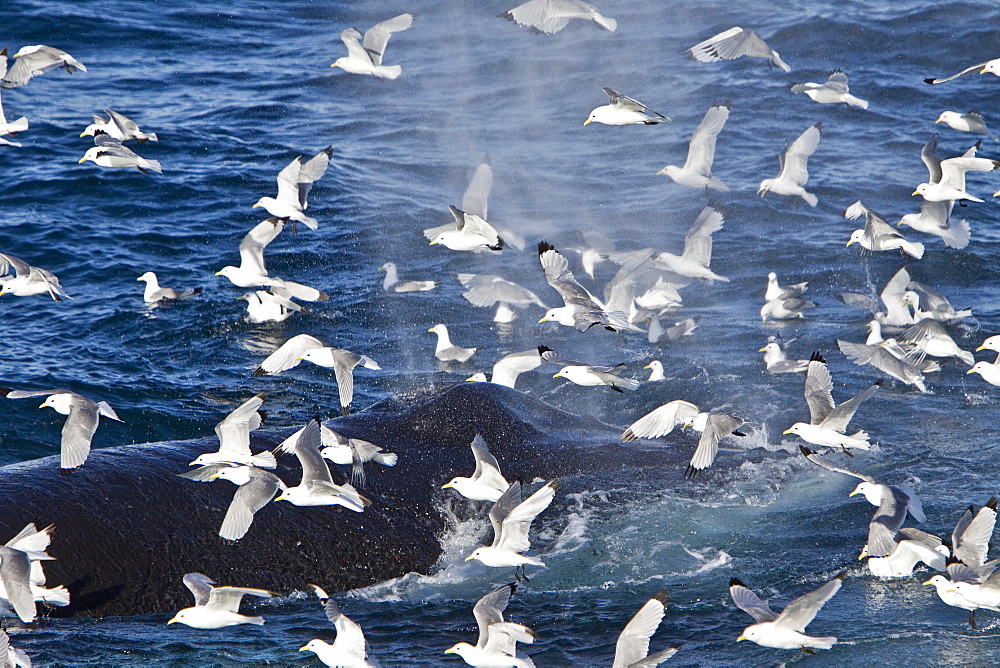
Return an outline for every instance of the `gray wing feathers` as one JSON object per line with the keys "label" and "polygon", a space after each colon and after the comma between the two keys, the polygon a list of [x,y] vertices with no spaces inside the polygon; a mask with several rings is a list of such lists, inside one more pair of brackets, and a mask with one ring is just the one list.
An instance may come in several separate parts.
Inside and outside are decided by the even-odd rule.
{"label": "gray wing feathers", "polygon": [[251,474],[251,480],[238,488],[228,509],[220,529],[219,534],[223,539],[235,541],[240,539],[245,535],[253,521],[254,514],[274,498],[281,484],[279,479],[273,474],[255,469]]}
{"label": "gray wing feathers", "polygon": [[814,359],[809,362],[805,379],[805,398],[810,410],[810,424],[818,424],[823,422],[835,407],[832,397],[832,379],[826,364],[824,361]]}
{"label": "gray wing feathers", "polygon": [[0,550],[0,577],[6,590],[8,601],[21,621],[27,623],[34,621],[36,614],[34,598],[30,589],[30,562],[27,554],[19,550],[3,546]]}
{"label": "gray wing feathers", "polygon": [[479,629],[479,635],[477,643],[478,648],[485,647],[489,634],[489,625],[504,622],[502,613],[506,608],[513,593],[517,586],[512,583],[500,587],[487,594],[478,600],[473,609],[473,613],[476,619]]}
{"label": "gray wing feathers", "polygon": [[878,381],[856,396],[848,400],[843,402],[832,411],[822,422],[823,425],[842,433],[846,430],[847,426],[853,417],[859,405],[877,391],[881,385],[882,381]]}
{"label": "gray wing feathers", "polygon": [[793,600],[782,612],[776,621],[778,625],[785,626],[800,633],[804,633],[806,627],[813,619],[826,602],[840,590],[846,573],[842,573],[815,590]]}
{"label": "gray wing feathers", "polygon": [[628,623],[619,635],[616,646],[613,668],[627,668],[648,656],[649,637],[654,633],[664,617],[666,592],[662,591],[646,602]]}
{"label": "gray wing feathers", "polygon": [[737,580],[733,579],[730,584],[729,592],[734,603],[741,609],[753,617],[757,623],[771,622],[777,619],[779,615],[770,608],[767,601],[761,599],[752,591]]}
{"label": "gray wing feathers", "polygon": [[372,63],[376,66],[381,65],[384,50],[392,33],[405,30],[412,25],[413,18],[411,14],[405,13],[374,25],[364,34],[363,48],[370,56]]}
{"label": "gray wing feathers", "polygon": [[184,584],[193,594],[196,606],[201,606],[205,605],[214,586],[215,582],[207,576],[198,572],[193,572],[184,575],[182,580]]}
{"label": "gray wing feathers", "polygon": [[710,176],[714,160],[718,133],[719,134],[730,116],[730,104],[714,104],[705,115],[693,133],[689,143],[688,154],[683,169],[690,170],[705,176]]}
{"label": "gray wing feathers", "polygon": [[73,469],[82,465],[86,460],[90,450],[92,438],[98,426],[98,407],[96,403],[76,395],[71,404],[70,412],[66,419],[62,431],[60,468],[65,469]]}
{"label": "gray wing feathers", "polygon": [[474,214],[488,220],[488,202],[493,180],[493,172],[489,156],[485,156],[473,175],[463,196],[461,210]]}

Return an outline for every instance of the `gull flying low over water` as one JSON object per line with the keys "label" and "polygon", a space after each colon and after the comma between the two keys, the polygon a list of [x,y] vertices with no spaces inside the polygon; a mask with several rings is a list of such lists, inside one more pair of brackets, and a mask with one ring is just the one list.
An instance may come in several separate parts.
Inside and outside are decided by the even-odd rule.
{"label": "gull flying low over water", "polygon": [[258,224],[246,234],[239,245],[240,263],[238,267],[228,265],[214,274],[228,278],[234,285],[244,288],[262,286],[269,286],[275,294],[286,297],[292,297],[306,301],[322,301],[328,298],[326,294],[312,287],[270,276],[265,266],[264,248],[277,237],[284,228],[284,221],[273,216]]}
{"label": "gull flying low over water", "polygon": [[267,358],[254,370],[253,375],[276,374],[293,368],[303,361],[308,361],[316,365],[328,368],[333,368],[338,388],[342,414],[347,416],[349,407],[353,399],[353,369],[359,365],[365,368],[379,370],[380,366],[368,356],[356,354],[346,350],[329,347],[311,335],[301,334],[288,340]]}
{"label": "gull flying low over water", "polygon": [[509,354],[501,358],[493,365],[490,378],[488,381],[482,371],[466,380],[472,381],[487,382],[514,388],[519,374],[539,368],[543,361],[542,354],[550,349],[545,346],[540,346],[536,348]]}
{"label": "gull flying low over water", "polygon": [[475,461],[475,470],[471,477],[456,476],[441,488],[451,488],[466,498],[471,500],[490,501],[495,503],[510,486],[500,471],[499,463],[489,450],[485,441],[481,435],[477,434],[472,441],[471,446]]}
{"label": "gull flying low over water", "polygon": [[13,57],[15,61],[0,81],[2,88],[13,88],[26,84],[32,77],[40,75],[57,68],[62,67],[69,73],[79,70],[86,72],[87,68],[80,62],[64,51],[44,45],[23,46]]}
{"label": "gull flying low over water", "polygon": [[792,93],[804,93],[816,102],[824,104],[835,103],[844,103],[850,106],[862,109],[868,109],[869,102],[849,94],[848,79],[845,73],[838,69],[829,76],[827,82],[821,84],[811,83],[794,84],[789,88]]}
{"label": "gull flying low over water", "polygon": [[792,71],[790,66],[781,59],[778,52],[769,47],[753,30],[737,27],[733,27],[698,44],[685,51],[689,58],[702,62],[714,62],[724,60],[732,60],[744,56],[768,59],[771,64],[780,68],[786,72]]}
{"label": "gull flying low over water", "polygon": [[454,218],[454,229],[448,229],[439,233],[429,244],[434,245],[441,244],[452,250],[463,251],[473,251],[486,250],[501,251],[504,246],[504,241],[494,227],[483,218],[477,215],[465,212],[453,206],[448,207]]}
{"label": "gull flying low over water", "polygon": [[746,435],[736,430],[745,422],[729,414],[701,411],[695,404],[682,400],[674,400],[660,406],[638,420],[625,430],[620,438],[626,442],[642,438],[656,438],[667,435],[677,426],[688,427],[700,433],[698,444],[683,477],[689,479],[711,466],[718,452],[718,444],[721,439],[729,435],[742,436]]}
{"label": "gull flying low over water", "polygon": [[105,109],[108,119],[94,113],[92,123],[85,128],[79,137],[94,136],[103,133],[122,142],[132,140],[137,140],[141,143],[148,141],[158,141],[157,133],[147,133],[142,131],[136,122],[124,115],[109,109]]}
{"label": "gull flying low over water", "polygon": [[768,192],[785,195],[798,196],[805,200],[811,207],[815,207],[818,202],[817,196],[806,191],[804,187],[808,179],[807,162],[818,146],[821,136],[822,122],[818,122],[804,132],[779,155],[780,167],[779,173],[776,177],[763,180],[760,185],[758,193],[762,196]]}
{"label": "gull flying low over water", "polygon": [[988,129],[981,113],[976,110],[970,110],[964,114],[952,111],[945,111],[941,113],[935,123],[944,123],[953,129],[960,131],[985,134],[995,141],[1000,141],[998,137]]}
{"label": "gull flying low over water", "polygon": [[625,363],[614,366],[595,366],[562,357],[550,349],[540,350],[541,359],[546,362],[563,366],[553,377],[559,377],[564,378],[575,384],[588,387],[607,386],[618,392],[637,389],[641,383],[633,379],[622,378],[618,375],[625,367]]}
{"label": "gull flying low over water", "polygon": [[661,590],[645,603],[627,624],[618,637],[612,668],[653,667],[672,657],[681,647],[682,643],[649,655],[649,638],[656,630],[663,618],[667,599],[667,590]]}
{"label": "gull flying low over water", "polygon": [[[870,520],[867,543],[861,557],[868,557],[870,566],[873,559],[898,559],[901,555],[895,554],[901,542],[911,540],[911,536],[900,531],[908,513],[919,523],[926,521],[920,500],[911,489],[880,483],[874,478],[833,464],[829,459],[801,445],[800,451],[810,462],[828,470],[847,475],[862,480],[848,496],[863,495],[868,502],[878,508]],[[916,557],[910,556],[905,558],[911,559],[910,571],[918,559],[933,562],[939,559],[939,567],[944,565],[943,553],[932,549],[915,551]],[[912,541],[917,548],[921,541]],[[936,554],[928,556],[929,551]]]}
{"label": "gull flying low over water", "polygon": [[145,175],[151,171],[162,173],[161,165],[158,161],[143,158],[111,136],[102,134],[95,136],[95,146],[88,149],[79,162],[94,161],[98,166],[114,168],[124,168],[135,167]]}
{"label": "gull flying low over water", "polygon": [[710,268],[712,249],[712,235],[723,228],[725,220],[723,212],[715,205],[709,203],[700,213],[685,234],[683,253],[679,256],[666,252],[659,253],[654,260],[654,267],[668,271],[685,278],[729,282],[728,278],[715,274]]}
{"label": "gull flying low over water", "polygon": [[573,19],[592,20],[596,26],[604,30],[615,32],[617,25],[616,20],[601,15],[594,6],[580,0],[530,0],[525,3],[499,15],[501,17],[528,28],[531,32],[542,34],[552,34],[560,31]]}
{"label": "gull flying low over water", "polygon": [[868,325],[870,333],[866,343],[859,343],[836,340],[838,347],[845,356],[859,366],[869,365],[904,383],[912,385],[922,392],[927,392],[923,374],[940,370],[940,365],[933,361],[915,362],[909,354],[910,351],[903,348],[895,338],[884,340],[881,334],[881,326],[878,320],[871,320]]}
{"label": "gull flying low over water", "polygon": [[321,587],[311,584],[310,586],[323,606],[326,617],[335,627],[337,634],[335,642],[331,645],[320,639],[313,639],[298,650],[315,652],[321,662],[328,666],[348,666],[352,668],[376,668],[378,663],[368,659],[366,641],[361,627],[351,619],[341,613],[337,605]]}
{"label": "gull flying low over water", "polygon": [[191,592],[195,600],[195,606],[180,610],[167,624],[178,622],[198,629],[214,629],[241,624],[263,625],[264,619],[258,616],[252,617],[239,614],[239,606],[244,595],[250,595],[268,599],[273,596],[273,592],[260,589],[236,587],[216,587],[214,581],[206,575],[194,572],[186,574],[183,578],[184,584]]}
{"label": "gull flying low over water", "polygon": [[149,270],[135,280],[147,283],[146,284],[143,297],[145,303],[150,304],[154,304],[163,300],[185,299],[195,295],[201,292],[201,288],[190,288],[178,290],[170,288],[161,287],[158,283],[157,275]]}
{"label": "gull flying low over water", "polygon": [[[218,535],[225,540],[234,542],[243,538],[251,526],[255,513],[272,500],[280,489],[286,488],[283,482],[274,474],[254,466],[232,466],[228,464],[218,464],[203,468],[208,474],[208,481],[213,481],[221,478],[230,481],[238,487],[228,508]],[[199,470],[181,476],[199,480],[195,477],[203,470]]]}
{"label": "gull flying low over water", "polygon": [[327,170],[332,153],[332,147],[328,146],[304,163],[299,155],[277,174],[278,193],[276,198],[266,196],[259,199],[252,208],[262,207],[271,215],[283,221],[291,220],[301,222],[312,230],[319,228],[316,219],[306,215],[305,211],[308,207],[308,195],[315,181],[321,178]]}
{"label": "gull flying low over water", "polygon": [[971,66],[953,75],[941,78],[927,78],[923,80],[929,84],[939,84],[947,82],[971,72],[978,70],[983,74],[987,73],[991,73],[1000,77],[1000,57]]}
{"label": "gull flying low over water", "polygon": [[386,46],[392,34],[408,29],[412,24],[413,18],[412,14],[405,13],[379,23],[365,32],[363,39],[360,31],[354,28],[349,28],[342,31],[340,37],[348,51],[348,56],[338,58],[331,66],[340,68],[347,72],[355,74],[372,75],[378,78],[394,80],[401,74],[401,65],[383,65],[382,60]]}
{"label": "gull flying low over water", "polygon": [[521,502],[521,484],[515,480],[488,512],[494,533],[492,545],[479,547],[466,557],[466,561],[478,560],[490,567],[515,567],[515,577],[519,568],[523,577],[524,565],[544,566],[543,562],[536,558],[522,554],[530,548],[529,535],[530,525],[543,510],[548,507],[559,487],[559,479],[553,479],[545,484],[525,500]]}
{"label": "gull flying low over water", "polygon": [[564,306],[550,309],[539,322],[554,321],[566,326],[574,326],[579,332],[584,332],[596,325],[601,325],[612,332],[631,327],[623,312],[606,312],[604,307],[593,295],[577,282],[568,266],[568,261],[549,243],[543,241],[538,244],[539,259],[548,284],[559,293],[563,300]]}
{"label": "gull flying low over water", "polygon": [[805,377],[805,396],[810,412],[810,423],[797,422],[782,433],[787,434],[796,434],[809,443],[827,447],[841,447],[846,453],[848,448],[869,449],[868,434],[860,430],[852,435],[845,434],[847,427],[861,403],[870,397],[882,384],[881,379],[861,393],[839,405],[835,405],[832,396],[832,380],[824,358],[817,352],[813,352]]}
{"label": "gull flying low over water", "polygon": [[534,642],[536,635],[530,628],[519,624],[504,621],[503,614],[517,585],[511,582],[494,590],[479,599],[472,610],[476,619],[479,633],[476,646],[464,642],[458,643],[444,652],[448,654],[458,654],[471,666],[515,666],[525,668],[535,666],[530,658],[516,653],[516,643],[521,642],[529,644]]}
{"label": "gull flying low over water", "polygon": [[976,157],[963,157],[944,159],[940,164],[941,176],[939,181],[935,183],[926,182],[918,185],[912,195],[922,195],[925,200],[936,202],[966,200],[981,203],[985,201],[966,192],[965,175],[967,171],[987,172],[996,170],[1000,165],[1000,161]]}
{"label": "gull flying low over water", "polygon": [[656,173],[667,175],[680,185],[697,188],[710,188],[722,191],[728,191],[728,187],[719,179],[711,174],[714,161],[717,137],[723,128],[730,114],[731,102],[713,104],[695,130],[690,139],[687,158],[683,167],[668,165]]}
{"label": "gull flying low over water", "polygon": [[[11,255],[0,253],[0,295],[9,294],[17,296],[30,296],[38,294],[48,294],[56,301],[60,301],[65,298],[70,298],[63,289],[58,278],[50,272],[44,269],[30,265],[22,260]],[[13,269],[14,275],[9,274]]]}
{"label": "gull flying low over water", "polygon": [[[919,213],[905,214],[896,226],[907,225],[918,231],[941,237],[946,246],[958,249],[968,246],[971,234],[970,227],[966,220],[952,221],[951,216],[954,200],[932,201],[922,198]],[[942,175],[941,160],[936,154],[939,138],[937,133],[922,147],[921,158],[929,170],[928,183],[933,184],[939,183]],[[966,151],[963,157],[974,157],[979,146],[978,143]]]}
{"label": "gull flying low over water", "polygon": [[946,331],[940,323],[932,318],[923,318],[914,325],[903,332],[898,337],[901,342],[914,344],[915,350],[910,354],[915,358],[916,364],[922,362],[926,354],[934,357],[953,357],[967,365],[973,365],[975,361],[973,354],[960,348]]}
{"label": "gull flying low over water", "polygon": [[637,124],[654,125],[664,123],[669,123],[671,119],[655,111],[638,101],[605,86],[603,90],[610,100],[610,104],[598,107],[593,110],[584,125],[594,122],[616,126]]}
{"label": "gull flying low over water", "polygon": [[836,637],[814,637],[805,635],[805,629],[828,600],[838,592],[846,576],[845,570],[820,587],[791,601],[780,614],[774,612],[766,601],[761,599],[735,577],[730,582],[729,591],[732,599],[737,606],[755,619],[756,623],[744,629],[737,641],[750,640],[762,646],[783,649],[800,649],[808,652],[814,649],[830,649],[837,641]]}
{"label": "gull flying low over water", "polygon": [[58,413],[67,416],[61,435],[61,446],[60,463],[61,473],[68,474],[83,465],[89,455],[92,438],[97,429],[100,415],[123,423],[110,405],[103,401],[95,402],[74,392],[66,390],[49,390],[37,391],[0,389],[1,393],[9,399],[15,399],[42,396],[48,396],[40,407],[50,407]]}
{"label": "gull flying low over water", "polygon": [[780,342],[776,340],[769,340],[767,344],[758,351],[764,353],[764,360],[767,372],[770,374],[805,372],[808,368],[809,360],[793,360],[787,359],[785,351]]}
{"label": "gull flying low over water", "polygon": [[916,259],[922,258],[924,251],[924,245],[918,242],[909,242],[878,214],[863,204],[859,200],[846,209],[843,216],[851,221],[864,215],[866,222],[864,228],[853,231],[846,246],[857,243],[862,247],[872,252],[880,251],[899,250]]}
{"label": "gull flying low over water", "polygon": [[[395,453],[385,452],[384,449],[372,443],[360,439],[348,438],[324,425],[320,425],[320,435],[322,448],[319,453],[323,458],[340,465],[351,466],[351,477],[352,483],[363,486],[366,478],[363,464],[369,461],[374,461],[384,466],[392,467],[396,465],[398,457]],[[298,440],[305,428],[304,426],[284,440],[273,452],[294,454]]]}

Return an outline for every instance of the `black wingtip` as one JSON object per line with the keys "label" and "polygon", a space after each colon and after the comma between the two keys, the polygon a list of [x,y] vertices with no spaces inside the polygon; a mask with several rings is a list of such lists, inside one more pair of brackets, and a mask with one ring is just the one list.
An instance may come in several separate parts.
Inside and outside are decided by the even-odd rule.
{"label": "black wingtip", "polygon": [[812,450],[805,446],[800,444],[799,447],[800,451],[804,456],[808,457],[812,455],[816,454],[816,451]]}
{"label": "black wingtip", "polygon": [[820,353],[819,351],[814,351],[811,356],[809,361],[811,362],[815,361],[826,365],[826,361]]}
{"label": "black wingtip", "polygon": [[659,601],[663,604],[666,605],[668,601],[668,593],[666,589],[661,589],[651,598]]}
{"label": "black wingtip", "polygon": [[349,406],[341,406],[341,417],[345,417],[349,416],[350,412],[350,410]]}
{"label": "black wingtip", "polygon": [[549,251],[556,251],[555,247],[549,243],[541,240],[538,244],[538,254],[541,255]]}
{"label": "black wingtip", "polygon": [[620,393],[624,393],[624,390],[614,385],[610,385],[611,389],[615,391]]}
{"label": "black wingtip", "polygon": [[544,345],[540,345],[536,348],[540,356],[545,354],[547,352],[554,352],[554,350]]}
{"label": "black wingtip", "polygon": [[831,579],[838,580],[842,582],[846,579],[848,572],[847,570],[843,570]]}
{"label": "black wingtip", "polygon": [[998,497],[994,496],[985,504],[985,507],[987,507],[995,511],[997,510],[997,498]]}
{"label": "black wingtip", "polygon": [[637,436],[630,430],[632,429],[628,429],[622,433],[621,438],[622,442],[627,442],[637,440]]}
{"label": "black wingtip", "polygon": [[884,383],[884,379],[879,379],[873,383],[873,386],[881,387]]}
{"label": "black wingtip", "polygon": [[0,396],[5,397],[7,397],[8,394],[13,391],[11,388],[0,388]]}
{"label": "black wingtip", "polygon": [[936,80],[935,78],[926,78],[922,80],[928,84],[934,84]]}
{"label": "black wingtip", "polygon": [[699,470],[694,467],[690,465],[686,468],[683,478],[689,480],[693,478],[698,474]]}
{"label": "black wingtip", "polygon": [[733,577],[729,583],[729,587],[739,586],[738,587],[748,588],[742,581],[737,578]]}
{"label": "black wingtip", "polygon": [[739,437],[745,437],[748,435],[747,434],[738,430],[735,430],[731,432],[731,436],[732,435]]}
{"label": "black wingtip", "polygon": [[552,488],[553,492],[558,491],[561,485],[559,478],[555,478],[546,484]]}
{"label": "black wingtip", "polygon": [[263,368],[259,366],[252,372],[252,376],[256,377],[259,376],[263,375],[266,373],[263,369]]}

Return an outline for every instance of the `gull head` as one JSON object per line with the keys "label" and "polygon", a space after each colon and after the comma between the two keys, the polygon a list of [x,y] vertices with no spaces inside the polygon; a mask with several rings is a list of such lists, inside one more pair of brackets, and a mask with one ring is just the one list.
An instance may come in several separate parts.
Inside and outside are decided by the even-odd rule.
{"label": "gull head", "polygon": [[985,370],[989,367],[993,366],[992,364],[987,362],[980,361],[973,364],[975,365],[966,372],[967,376],[969,374],[978,373]]}
{"label": "gull head", "polygon": [[249,482],[250,478],[250,472],[252,467],[248,466],[231,466],[220,470],[211,476],[211,480],[220,479],[227,480],[239,486],[241,486]]}
{"label": "gull head", "polygon": [[174,617],[167,622],[167,624],[179,623],[183,623],[187,624],[189,616],[190,609],[183,609],[177,613]]}
{"label": "gull head", "polygon": [[862,228],[857,230],[853,231],[846,245],[848,247],[855,243],[861,243],[864,237],[865,232]]}
{"label": "gull head", "polygon": [[862,494],[870,504],[877,506],[880,505],[883,494],[883,486],[865,481],[858,484],[856,488],[848,495],[851,496]]}
{"label": "gull head", "polygon": [[261,198],[250,208],[261,208],[259,207],[267,208],[271,204],[276,202],[273,197],[266,196]]}
{"label": "gull head", "polygon": [[957,112],[951,111],[943,111],[935,122],[935,124],[943,122],[948,122],[952,120],[956,120],[961,117]]}
{"label": "gull head", "polygon": [[50,394],[40,406],[39,408],[50,407],[60,414],[67,415],[71,412],[72,395],[67,393]]}
{"label": "gull head", "polygon": [[986,338],[981,345],[975,351],[988,350],[992,350],[1000,352],[1000,335],[996,335]]}
{"label": "gull head", "polygon": [[472,646],[468,643],[463,642],[455,645],[444,651],[445,654],[459,654],[460,656],[468,649],[472,649]]}
{"label": "gull head", "polygon": [[465,379],[467,383],[468,382],[488,382],[487,378],[484,372],[478,372]]}
{"label": "gull head", "polygon": [[238,270],[239,268],[231,266],[227,266],[222,269],[216,272],[215,275],[218,276],[228,277],[229,275]]}
{"label": "gull head", "polygon": [[331,647],[329,644],[319,639],[313,639],[299,649],[298,652],[309,651],[315,652],[317,653],[325,650]]}
{"label": "gull head", "polygon": [[933,575],[929,580],[922,582],[923,585],[946,586],[952,584],[948,579],[941,575]]}
{"label": "gull head", "polygon": [[42,48],[42,45],[31,45],[23,47],[16,53],[12,56],[15,58],[21,57],[35,52]]}
{"label": "gull head", "polygon": [[930,186],[930,184],[926,183],[920,183],[916,188],[910,196],[915,196],[919,194],[922,195],[926,193]]}
{"label": "gull head", "polygon": [[789,428],[784,431],[783,434],[793,434],[800,435],[802,427],[806,426],[805,423],[799,422],[794,424]]}
{"label": "gull head", "polygon": [[486,548],[480,547],[475,550],[465,558],[465,562],[466,561],[476,560],[481,558],[485,552]]}
{"label": "gull head", "polygon": [[758,643],[762,636],[762,631],[759,624],[755,624],[745,628],[741,635],[737,638],[737,642],[748,640]]}
{"label": "gull head", "polygon": [[1000,58],[994,59],[986,63],[981,73],[991,73],[995,75],[1000,76]]}
{"label": "gull head", "polygon": [[674,165],[668,165],[656,173],[656,175],[667,175],[676,180],[679,174],[682,170],[681,168]]}
{"label": "gull head", "polygon": [[100,150],[100,147],[92,147],[87,150],[85,154],[78,162],[81,164],[89,160],[96,162],[96,159]]}
{"label": "gull head", "polygon": [[461,482],[457,476],[447,483],[442,485],[442,489],[452,488],[457,486]]}
{"label": "gull head", "polygon": [[770,191],[774,184],[775,179],[766,179],[761,182],[757,193],[762,197],[768,192]]}

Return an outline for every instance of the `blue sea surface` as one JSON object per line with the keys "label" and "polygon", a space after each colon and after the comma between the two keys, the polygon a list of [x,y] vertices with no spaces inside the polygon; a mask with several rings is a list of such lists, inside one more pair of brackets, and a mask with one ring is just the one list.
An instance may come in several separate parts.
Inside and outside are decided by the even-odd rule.
{"label": "blue sea surface", "polygon": [[[893,222],[920,207],[912,189],[926,178],[920,147],[939,131],[942,156],[959,155],[979,138],[932,123],[941,111],[977,109],[1000,132],[1000,79],[975,73],[936,87],[922,82],[996,57],[1000,4],[979,0],[844,0],[759,2],[602,0],[598,10],[619,22],[613,34],[576,20],[554,36],[536,35],[496,16],[512,7],[502,2],[413,2],[6,0],[0,45],[48,44],[86,63],[87,73],[56,70],[2,94],[7,118],[29,117],[21,148],[0,147],[0,250],[58,274],[72,301],[2,296],[3,349],[0,385],[25,389],[65,387],[112,405],[125,423],[101,421],[94,448],[206,436],[240,401],[265,390],[269,426],[293,426],[339,412],[335,379],[327,370],[307,365],[277,376],[251,377],[254,367],[289,337],[303,333],[376,359],[382,371],[358,370],[355,410],[428,382],[461,381],[505,354],[545,344],[568,357],[628,366],[623,375],[645,379],[644,364],[660,358],[668,379],[625,394],[567,384],[546,368],[522,377],[517,387],[563,409],[624,427],[662,403],[678,398],[745,417],[751,436],[725,448],[712,468],[688,482],[682,465],[641,479],[621,474],[621,452],[638,464],[649,447],[694,447],[690,437],[609,453],[607,473],[566,478],[555,502],[533,527],[533,549],[549,568],[518,589],[507,616],[538,631],[537,643],[523,648],[539,666],[610,666],[618,631],[649,597],[665,586],[671,601],[650,648],[685,643],[671,665],[1000,665],[1000,621],[982,610],[978,632],[922,582],[929,575],[879,582],[857,561],[873,508],[850,493],[855,480],[819,470],[798,455],[798,439],[781,431],[808,416],[799,375],[768,376],[757,350],[779,333],[795,358],[820,350],[829,362],[837,402],[859,393],[878,376],[842,357],[834,340],[864,341],[868,315],[835,299],[843,291],[875,295],[902,266],[975,317],[948,330],[967,351],[999,331],[1000,211],[991,196],[1000,186],[994,174],[969,174],[969,190],[988,201],[954,210],[972,225],[972,242],[960,251],[904,227],[902,233],[928,247],[922,260],[844,247],[856,224],[841,213],[858,199]],[[689,136],[713,101],[732,101],[732,114],[718,141],[715,172],[732,190],[708,196],[725,212],[726,226],[714,236],[712,268],[731,282],[687,286],[676,319],[702,316],[693,337],[650,345],[640,333],[578,332],[544,322],[534,306],[508,326],[463,300],[455,272],[499,274],[525,284],[553,307],[559,297],[545,282],[533,248],[542,239],[561,249],[583,246],[582,231],[600,229],[623,251],[647,247],[680,253],[684,233],[706,203],[706,194],[655,174],[666,164],[684,164]],[[923,394],[890,378],[855,418],[877,445],[846,464],[892,483],[909,483],[923,499],[927,531],[947,537],[964,508],[997,494],[998,389],[948,360]],[[268,623],[213,632],[166,624],[168,615],[42,620],[35,629],[8,623],[13,642],[41,665],[320,665],[297,649],[310,639],[335,637],[315,600],[301,593],[250,606]],[[472,603],[511,575],[462,561],[489,533],[486,520],[453,520],[443,536],[439,569],[338,596],[342,611],[365,628],[370,654],[386,666],[463,665],[444,649],[475,637]],[[297,155],[310,155],[332,145],[331,167],[309,196],[318,231],[286,229],[265,251],[270,273],[322,289],[331,296],[280,324],[250,324],[238,288],[213,273],[238,261],[239,240],[264,216],[251,204],[275,191],[277,173]],[[847,568],[847,582],[808,628],[814,635],[837,635],[839,644],[814,656],[734,642],[751,619],[729,600],[727,584],[735,576],[779,607]],[[475,168],[487,154],[495,170],[489,219],[527,239],[526,249],[474,255],[429,245],[420,231],[449,221]],[[78,136],[94,115],[110,107],[160,136],[134,150],[163,164],[163,175],[77,164],[92,141]],[[0,400],[0,464],[56,454],[63,417],[30,401]],[[412,28],[391,37],[384,62],[403,67],[395,82],[353,75],[328,67],[346,51],[338,36],[348,26],[363,30],[402,11],[415,14]],[[755,191],[761,179],[776,175],[783,147],[819,120],[824,130],[806,186],[820,204]],[[683,50],[735,24],[756,30],[793,68],[788,74],[758,58],[703,64],[685,59]],[[674,118],[662,126],[582,126],[606,85]],[[807,281],[815,307],[802,322],[762,323],[758,315],[769,270],[784,283]],[[787,89],[795,82],[822,81],[837,67],[849,74],[852,94],[871,102],[867,111],[816,103]],[[202,288],[195,298],[149,309],[135,277],[152,269],[166,286]],[[481,348],[469,364],[441,364],[428,327],[445,322],[456,344]],[[394,260],[404,278],[441,280],[434,292],[386,295],[379,266]],[[604,262],[592,283],[567,249],[573,271],[597,294],[616,269]],[[986,137],[978,155],[1000,158],[1000,146]]]}

